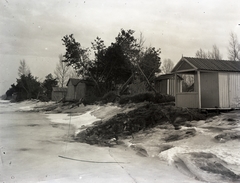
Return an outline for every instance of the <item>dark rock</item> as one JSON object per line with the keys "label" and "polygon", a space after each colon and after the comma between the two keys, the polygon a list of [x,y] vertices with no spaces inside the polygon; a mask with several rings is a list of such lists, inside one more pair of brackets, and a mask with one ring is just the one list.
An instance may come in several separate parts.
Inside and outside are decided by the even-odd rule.
{"label": "dark rock", "polygon": [[96,125],[99,125],[103,123],[102,120],[98,120],[100,121],[96,121],[92,124]]}
{"label": "dark rock", "polygon": [[218,135],[214,137],[218,142],[226,142],[226,141],[239,139],[240,141],[240,132],[225,132],[227,133],[223,133]]}
{"label": "dark rock", "polygon": [[169,149],[173,148],[174,146],[167,144],[163,145],[162,145],[158,148],[160,148],[159,150],[159,154],[160,153]]}
{"label": "dark rock", "polygon": [[196,135],[196,130],[194,129],[189,129],[187,130],[179,130],[174,132],[170,134],[166,137],[165,138],[164,140],[167,142],[175,141],[180,140],[187,138],[192,137]]}
{"label": "dark rock", "polygon": [[212,174],[217,175],[221,177],[221,179],[230,180],[235,182],[236,181],[240,181],[240,175],[235,174],[235,173],[226,167],[226,162],[225,162],[220,159],[215,155],[211,153],[199,152],[194,152],[196,153],[191,153],[192,159],[192,160],[196,166],[200,168],[202,170]]}
{"label": "dark rock", "polygon": [[136,154],[143,157],[148,157],[149,156],[146,150],[144,149],[139,149]]}
{"label": "dark rock", "polygon": [[237,121],[235,119],[229,118],[228,117],[227,121]]}

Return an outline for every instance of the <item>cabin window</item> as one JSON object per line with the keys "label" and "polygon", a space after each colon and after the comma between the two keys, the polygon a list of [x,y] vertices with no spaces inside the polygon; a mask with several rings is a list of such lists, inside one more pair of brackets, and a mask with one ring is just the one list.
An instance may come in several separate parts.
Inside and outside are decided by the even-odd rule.
{"label": "cabin window", "polygon": [[183,74],[182,76],[183,80],[182,85],[182,91],[185,92],[194,92],[195,90],[194,86],[194,82],[195,78],[194,79],[194,74]]}

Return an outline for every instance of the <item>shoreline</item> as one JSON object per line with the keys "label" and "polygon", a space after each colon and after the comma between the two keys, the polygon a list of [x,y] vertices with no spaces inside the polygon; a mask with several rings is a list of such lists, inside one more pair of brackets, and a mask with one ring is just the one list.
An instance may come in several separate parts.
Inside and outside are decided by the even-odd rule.
{"label": "shoreline", "polygon": [[[5,142],[1,144],[1,151],[5,153],[2,157],[3,164],[0,167],[0,172],[3,172],[0,177],[0,181],[5,182],[50,182],[54,181],[67,182],[75,182],[79,181],[88,182],[98,182],[102,183],[109,182],[133,182],[134,180],[139,183],[157,182],[161,181],[173,183],[177,182],[184,183],[185,181],[197,183],[199,182],[180,173],[174,166],[170,166],[165,162],[151,158],[144,157],[136,155],[132,149],[123,146],[113,147],[106,147],[92,146],[88,144],[73,142],[68,135],[68,128],[68,124],[64,124],[54,123],[49,120],[43,112],[16,112],[12,111],[11,115],[7,114],[0,114],[5,120],[0,123],[0,139]],[[92,163],[76,161],[74,159],[78,160],[102,162],[113,162],[111,163]],[[72,158],[73,160],[60,158],[59,156]],[[169,174],[174,173],[174,176]],[[69,133],[72,135],[73,131]]]}
{"label": "shoreline", "polygon": [[[151,159],[157,158],[160,162],[164,162],[178,169],[181,173],[190,177],[195,177],[199,180],[211,182],[232,182],[239,181],[240,179],[239,161],[240,157],[236,156],[240,149],[237,148],[238,140],[231,139],[231,134],[236,136],[240,130],[239,119],[235,117],[240,115],[237,113],[228,113],[217,116],[205,120],[186,122],[176,130],[172,124],[164,124],[160,125],[134,133],[133,136],[125,136],[118,139],[108,139],[112,141],[106,141],[108,147],[125,148],[134,152],[136,156]],[[100,106],[96,105],[75,107],[69,109],[65,105],[65,110],[61,111],[65,113],[60,113],[56,111],[47,111],[38,110],[37,112],[41,111],[47,118],[51,123],[76,125],[77,134],[80,134],[85,131],[95,128],[97,129],[114,116],[120,113],[127,113],[146,104],[129,104],[129,106],[122,107],[110,104]],[[75,137],[71,137],[72,142],[80,143],[78,138],[76,142],[76,132]],[[90,147],[102,148],[102,144],[95,146]],[[225,131],[228,131],[228,136],[224,136]],[[204,138],[205,144],[201,144]],[[199,162],[206,163],[204,166]],[[216,136],[222,134],[221,138]],[[186,124],[191,124],[191,126],[186,126]],[[231,148],[231,153],[227,151]],[[224,155],[228,152],[228,156]],[[214,163],[217,163],[217,167]]]}

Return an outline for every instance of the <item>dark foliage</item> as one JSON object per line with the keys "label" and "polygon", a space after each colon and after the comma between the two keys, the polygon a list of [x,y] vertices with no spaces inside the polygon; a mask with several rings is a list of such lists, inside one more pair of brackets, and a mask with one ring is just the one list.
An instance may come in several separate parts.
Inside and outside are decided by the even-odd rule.
{"label": "dark foliage", "polygon": [[40,82],[37,81],[37,78],[34,78],[30,73],[27,75],[21,75],[20,79],[17,79],[17,83],[16,87],[14,87],[16,94],[17,94],[16,99],[18,101],[20,101],[30,99],[38,99],[39,95],[41,94],[42,90]]}
{"label": "dark foliage", "polygon": [[11,87],[12,88],[10,88],[6,91],[6,95],[7,99],[11,99],[13,95],[16,91],[16,87],[15,84],[12,84]]}
{"label": "dark foliage", "polygon": [[[157,51],[154,47],[148,47],[145,52],[143,52],[141,57],[139,65],[141,68],[143,72],[149,80],[153,79],[155,77],[155,73],[161,72],[160,71],[161,59],[159,55],[160,55],[161,52],[159,48]],[[144,80],[143,77],[142,80]]]}
{"label": "dark foliage", "polygon": [[[121,136],[127,135],[131,135],[139,131],[154,127],[154,126],[162,124],[167,124],[169,123],[175,126],[182,125],[186,125],[186,121],[206,119],[206,116],[200,113],[196,110],[192,110],[179,108],[172,106],[164,106],[157,104],[152,104],[150,103],[145,105],[127,113],[122,113],[118,114],[106,122],[96,125],[97,126],[87,128],[86,131],[81,132],[78,136],[78,140],[82,142],[86,142],[90,144],[97,144],[104,145],[104,141],[105,142],[108,142],[109,139],[114,138],[118,139]],[[195,135],[193,134],[186,134],[189,135]]]}
{"label": "dark foliage", "polygon": [[19,79],[17,79],[17,84],[12,84],[11,87],[6,93],[8,99],[17,100],[15,101],[20,101],[32,99],[38,99],[44,101],[49,101],[51,98],[52,87],[56,86],[58,84],[57,83],[56,79],[53,78],[51,74],[49,74],[46,78],[43,83],[39,83],[41,82],[37,81],[37,78],[32,76],[30,72],[28,75],[21,75]]}
{"label": "dark foliage", "polygon": [[52,74],[48,74],[45,79],[42,85],[44,90],[44,93],[46,97],[44,97],[45,102],[47,100],[51,100],[51,96],[52,90],[53,87],[57,86],[58,82],[56,78],[53,78]]}
{"label": "dark foliage", "polygon": [[146,92],[148,93],[143,93],[132,95],[124,95],[120,97],[119,103],[121,104],[125,104],[131,102],[138,103],[142,102],[147,101],[155,103],[162,103],[169,102],[173,102],[175,101],[175,97],[169,95],[155,94],[151,92]]}
{"label": "dark foliage", "polygon": [[119,98],[119,96],[115,91],[111,91],[107,93],[101,98],[101,102],[104,103],[116,102]]}
{"label": "dark foliage", "polygon": [[134,32],[133,30],[126,30],[122,29],[118,35],[115,40],[110,46],[106,47],[103,40],[98,37],[92,43],[92,49],[94,52],[95,59],[90,59],[89,54],[90,53],[88,48],[83,48],[79,42],[77,42],[73,36],[73,34],[64,36],[62,40],[66,48],[66,52],[64,56],[64,62],[67,62],[69,66],[73,66],[77,71],[79,75],[83,78],[89,78],[94,81],[95,85],[96,85],[101,96],[110,91],[114,90],[118,90],[129,78],[134,72],[139,72],[139,68],[138,63],[143,71],[148,78],[153,78],[154,74],[159,71],[160,63],[160,56],[159,58],[160,50],[151,47],[146,49],[145,51],[141,51],[140,44],[141,43],[137,43],[137,39],[133,36]]}
{"label": "dark foliage", "polygon": [[66,62],[68,66],[72,66],[78,73],[78,75],[82,76],[84,78],[92,77],[91,76],[88,69],[89,68],[91,67],[91,63],[88,57],[88,49],[82,48],[80,43],[76,41],[72,33],[71,35],[67,35],[63,37],[62,42],[63,40],[63,45],[65,45],[66,49],[66,53],[62,56],[64,57],[63,62]]}

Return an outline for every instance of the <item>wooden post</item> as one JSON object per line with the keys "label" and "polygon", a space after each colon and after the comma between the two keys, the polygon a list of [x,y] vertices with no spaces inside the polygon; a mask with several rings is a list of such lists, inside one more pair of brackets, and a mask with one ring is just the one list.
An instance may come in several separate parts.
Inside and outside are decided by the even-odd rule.
{"label": "wooden post", "polygon": [[170,95],[171,94],[170,91],[171,91],[170,89],[171,85],[170,87],[170,81],[169,80],[171,79],[167,79],[167,94]]}
{"label": "wooden post", "polygon": [[198,108],[201,109],[201,84],[200,75],[200,71],[197,71],[197,75],[198,87]]}
{"label": "wooden post", "polygon": [[178,107],[178,105],[177,100],[178,102],[177,97],[177,73],[174,73],[174,90],[175,102],[175,106]]}
{"label": "wooden post", "polygon": [[179,86],[180,84],[179,89],[180,94],[182,91],[182,85],[183,81],[181,80],[180,79]]}
{"label": "wooden post", "polygon": [[174,95],[176,99],[177,89],[177,74],[175,72],[174,77]]}

